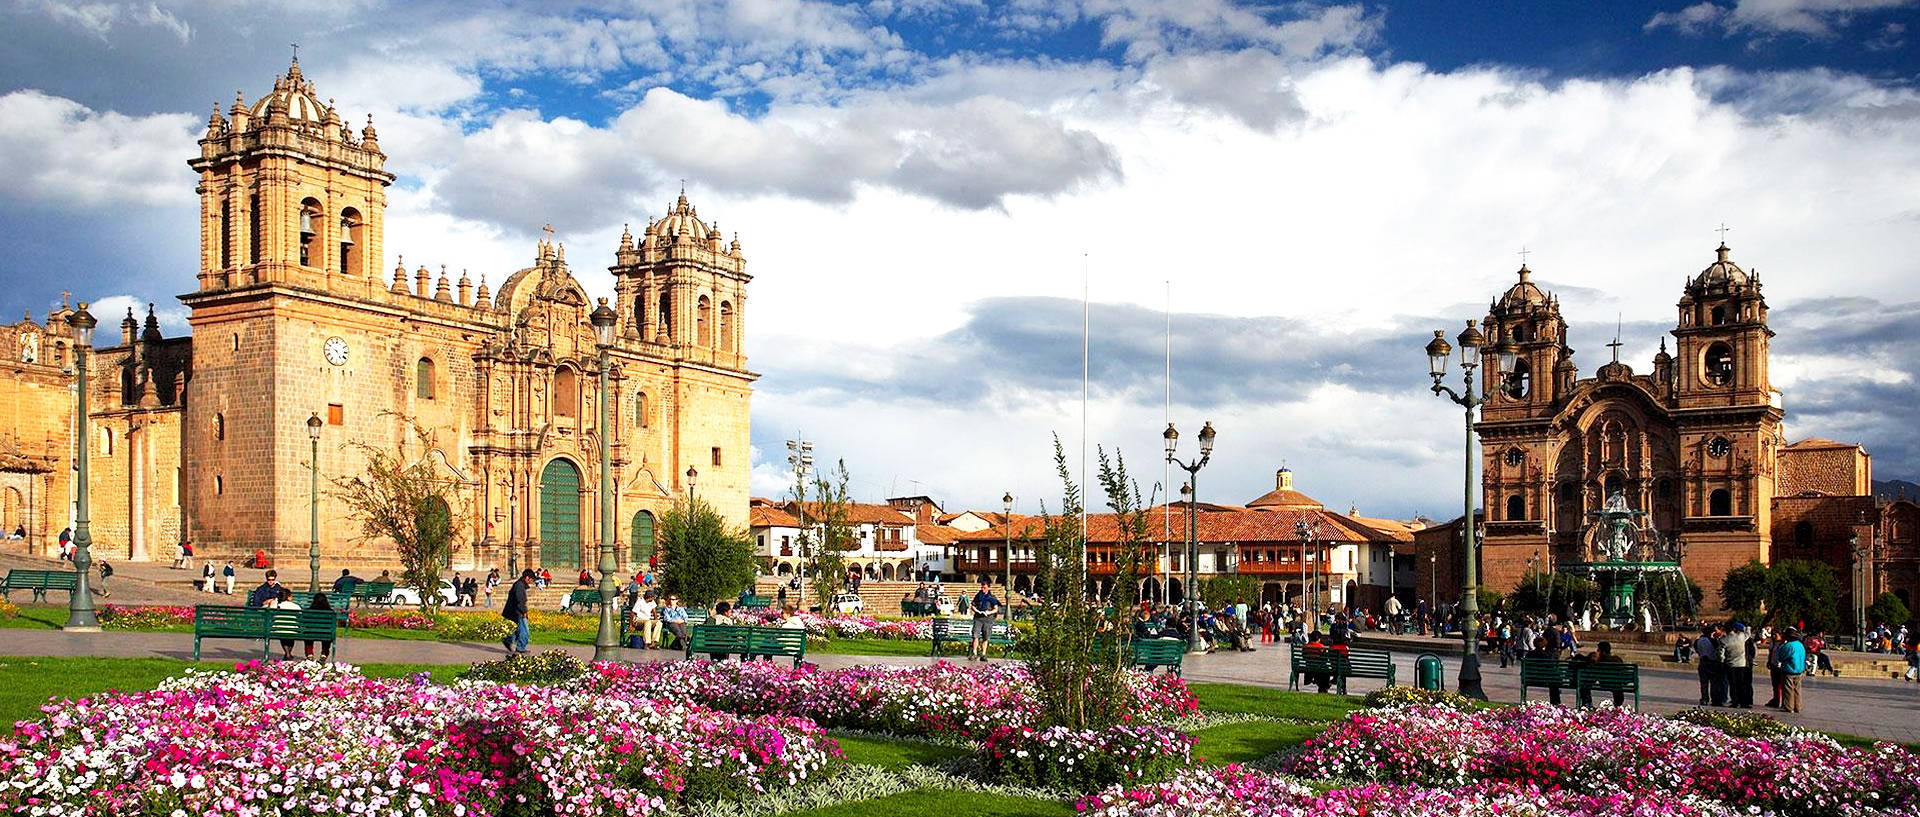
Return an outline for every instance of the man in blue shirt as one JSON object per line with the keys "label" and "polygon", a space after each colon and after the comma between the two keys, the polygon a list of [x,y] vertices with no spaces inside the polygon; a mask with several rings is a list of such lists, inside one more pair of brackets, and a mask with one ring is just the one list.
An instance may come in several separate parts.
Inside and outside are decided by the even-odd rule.
{"label": "man in blue shirt", "polygon": [[[250,593],[247,603],[248,607],[261,607],[266,606],[277,599],[281,589],[277,576],[277,570],[266,570],[264,583]],[[209,579],[209,584],[213,581]]]}
{"label": "man in blue shirt", "polygon": [[1807,655],[1799,630],[1790,626],[1783,630],[1783,635],[1786,640],[1782,646],[1779,664],[1785,676],[1781,691],[1780,707],[1783,711],[1797,713],[1801,711],[1801,679],[1807,668]]}
{"label": "man in blue shirt", "polygon": [[983,579],[979,590],[972,599],[971,604],[972,611],[970,660],[986,661],[986,647],[991,633],[993,621],[1001,610],[1001,603],[992,593],[990,580]]}

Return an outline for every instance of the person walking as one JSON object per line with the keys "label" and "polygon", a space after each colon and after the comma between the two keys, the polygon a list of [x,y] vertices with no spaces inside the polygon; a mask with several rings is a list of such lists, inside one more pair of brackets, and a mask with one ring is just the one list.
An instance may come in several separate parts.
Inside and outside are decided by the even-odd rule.
{"label": "person walking", "polygon": [[513,583],[502,611],[503,618],[514,623],[515,629],[513,633],[503,637],[501,641],[509,656],[527,653],[530,636],[530,630],[528,616],[528,588],[533,582],[536,574],[530,569],[525,569],[518,580]]}
{"label": "person walking", "polygon": [[1724,664],[1727,689],[1727,705],[1734,708],[1751,708],[1752,682],[1751,654],[1748,648],[1750,642],[1746,625],[1736,620],[1721,640],[1721,660]]}
{"label": "person walking", "polygon": [[990,580],[983,579],[980,584],[980,589],[972,598],[971,642],[969,660],[987,661],[986,649],[992,630],[992,625],[1004,606],[993,593]]}
{"label": "person walking", "polygon": [[114,574],[114,570],[108,562],[101,560],[98,567],[100,575],[99,581],[93,590],[105,598],[111,595],[108,591],[106,585],[106,580]]}
{"label": "person walking", "polygon": [[1783,712],[1801,713],[1801,682],[1807,668],[1805,645],[1801,641],[1800,634],[1796,627],[1789,626],[1783,630],[1782,635],[1785,640],[1782,645],[1781,670],[1785,676],[1783,680],[1780,707]]}
{"label": "person walking", "polygon": [[493,603],[493,595],[501,580],[499,569],[496,567],[491,569],[486,578],[484,587],[487,607],[492,609]]}
{"label": "person walking", "polygon": [[217,592],[216,579],[216,570],[210,560],[203,564],[202,578],[202,588],[206,593],[213,594]]}
{"label": "person walking", "polygon": [[222,569],[222,575],[224,579],[225,588],[224,593],[232,596],[237,575],[235,567],[231,560],[228,560]]}

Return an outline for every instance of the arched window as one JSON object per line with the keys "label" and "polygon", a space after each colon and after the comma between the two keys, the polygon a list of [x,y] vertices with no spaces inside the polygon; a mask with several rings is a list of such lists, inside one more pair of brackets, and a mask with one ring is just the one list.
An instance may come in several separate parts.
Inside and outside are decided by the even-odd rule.
{"label": "arched window", "polygon": [[720,347],[723,351],[734,352],[736,347],[733,308],[731,302],[723,300],[720,305],[719,331],[720,335]]}
{"label": "arched window", "polygon": [[671,309],[671,301],[669,293],[663,291],[658,295],[657,316],[658,333],[672,339],[674,331]]}
{"label": "arched window", "polygon": [[101,428],[99,436],[99,451],[102,455],[111,456],[114,452],[114,434],[112,428]]}
{"label": "arched window", "polygon": [[562,367],[557,369],[553,378],[552,410],[555,415],[570,417],[578,416],[578,398],[577,377],[570,367]]}
{"label": "arched window", "polygon": [[249,221],[249,255],[251,264],[260,264],[262,255],[262,230],[264,215],[261,208],[261,200],[257,192],[249,195],[248,213]]}
{"label": "arched window", "polygon": [[1734,363],[1731,347],[1724,342],[1715,342],[1707,347],[1702,358],[1702,376],[1709,385],[1724,385],[1732,381],[1734,374]]}
{"label": "arched window", "polygon": [[1794,544],[1801,548],[1811,548],[1814,543],[1814,531],[1811,522],[1803,520],[1796,524],[1794,530]]}
{"label": "arched window", "polygon": [[232,208],[231,201],[223,199],[221,206],[218,245],[219,250],[218,267],[222,269],[227,269],[233,266],[233,259],[231,251],[232,225]]}
{"label": "arched window", "polygon": [[1517,494],[1508,497],[1506,504],[1506,519],[1510,521],[1516,521],[1525,519],[1525,506],[1523,497]]}
{"label": "arched window", "polygon": [[223,413],[216,413],[214,417],[214,435],[216,440],[224,440],[226,437],[226,425]]}
{"label": "arched window", "polygon": [[1505,392],[1510,398],[1518,400],[1526,398],[1530,392],[1531,380],[1531,372],[1529,364],[1524,360],[1516,360],[1512,372],[1505,378]]}
{"label": "arched window", "polygon": [[636,394],[634,403],[635,425],[641,428],[649,427],[648,408],[648,400],[645,392],[640,392]]}
{"label": "arched window", "polygon": [[1714,306],[1711,311],[1711,317],[1710,321],[1712,325],[1721,325],[1725,323],[1727,315],[1726,307],[1722,305],[1720,306]]}
{"label": "arched window", "polygon": [[711,304],[709,299],[703,295],[697,300],[696,323],[696,343],[702,347],[712,347],[711,312]]}
{"label": "arched window", "polygon": [[346,208],[341,214],[339,221],[340,232],[339,239],[339,272],[343,274],[362,274],[362,268],[364,229],[363,218],[355,208]]}
{"label": "arched window", "polygon": [[1716,489],[1709,494],[1709,516],[1731,516],[1733,512],[1730,491],[1723,489]]}
{"label": "arched window", "polygon": [[1608,498],[1616,494],[1624,494],[1624,481],[1622,475],[1616,472],[1611,474],[1606,478],[1605,485],[1605,491]]}
{"label": "arched window", "polygon": [[631,569],[638,569],[637,565],[650,564],[654,551],[655,544],[654,517],[649,511],[641,510],[633,515],[630,532],[630,561]]}
{"label": "arched window", "polygon": [[416,398],[430,400],[435,398],[434,362],[429,357],[422,357],[416,363]]}
{"label": "arched window", "polygon": [[302,266],[319,266],[323,252],[322,235],[325,217],[318,201],[312,198],[301,201],[301,208],[297,216],[298,263]]}

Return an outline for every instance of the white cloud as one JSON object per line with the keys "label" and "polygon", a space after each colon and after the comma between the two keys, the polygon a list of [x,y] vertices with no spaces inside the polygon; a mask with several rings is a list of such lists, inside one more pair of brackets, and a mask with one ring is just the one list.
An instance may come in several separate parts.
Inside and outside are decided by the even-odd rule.
{"label": "white cloud", "polygon": [[192,174],[184,160],[198,152],[194,142],[204,125],[190,114],[161,114],[135,117],[112,112],[96,112],[74,101],[25,89],[0,96],[0,177],[8,180],[0,189],[0,198],[22,200],[41,206],[60,209],[106,206],[177,206],[194,202]]}
{"label": "white cloud", "polygon": [[1759,35],[1794,34],[1817,38],[1834,37],[1837,28],[1847,25],[1859,14],[1911,6],[1915,0],[1737,0],[1730,6],[1709,2],[1695,3],[1676,12],[1657,12],[1644,26],[1649,30],[1669,26],[1687,34],[1699,35],[1721,27],[1729,33],[1745,33]]}
{"label": "white cloud", "polygon": [[115,29],[129,26],[154,28],[166,33],[185,45],[193,35],[191,26],[154,2],[56,2],[52,0],[32,0],[27,6],[61,23],[79,28],[106,42]]}

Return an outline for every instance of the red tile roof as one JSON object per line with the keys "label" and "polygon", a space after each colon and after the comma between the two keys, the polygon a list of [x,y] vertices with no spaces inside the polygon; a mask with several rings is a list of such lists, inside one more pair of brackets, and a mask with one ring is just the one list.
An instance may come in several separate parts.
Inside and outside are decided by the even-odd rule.
{"label": "red tile roof", "polygon": [[[1399,541],[1394,535],[1324,510],[1285,509],[1277,508],[1261,510],[1240,509],[1212,511],[1203,507],[1196,515],[1198,539],[1208,543],[1296,543],[1295,521],[1320,522],[1318,534],[1320,541],[1344,543]],[[1179,505],[1170,509],[1163,506],[1151,509],[1145,513],[1149,541],[1158,541],[1163,527],[1172,529],[1176,539],[1184,538],[1188,513]],[[1113,514],[1094,514],[1088,516],[1089,542],[1115,544],[1119,539],[1118,524]],[[1012,535],[1018,539],[1037,539],[1045,534],[1040,517],[1024,517],[1015,515]],[[993,542],[1006,537],[1005,527],[996,526],[987,530],[957,533],[956,542]]]}

